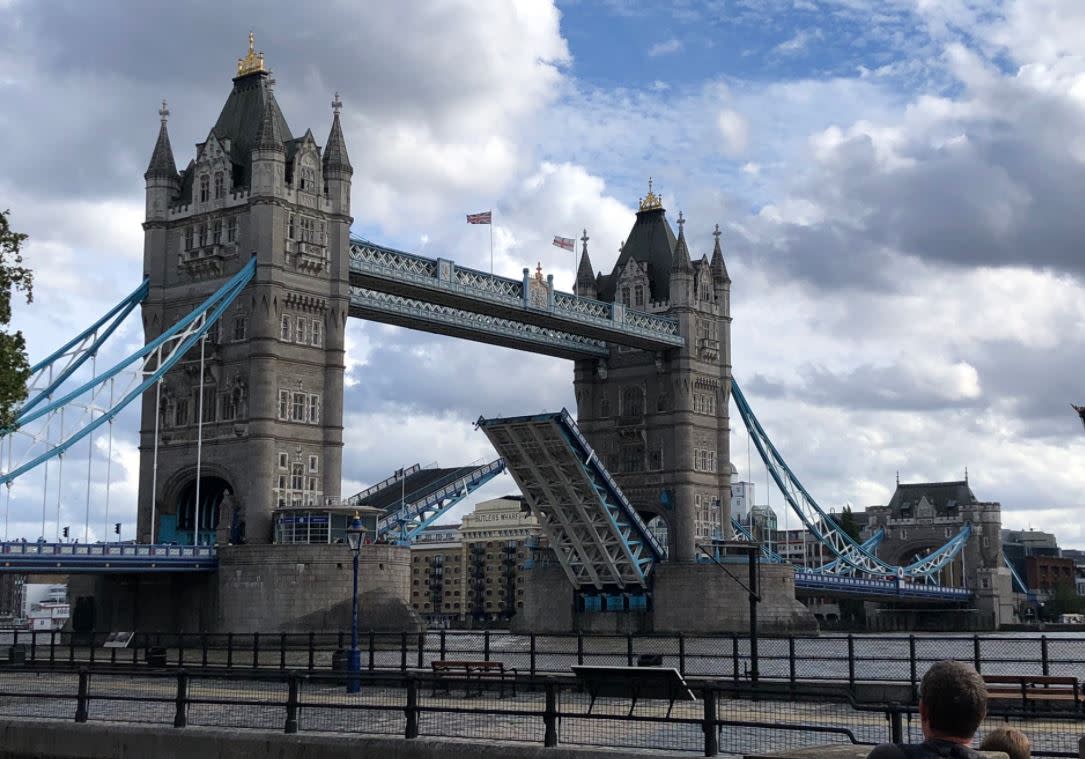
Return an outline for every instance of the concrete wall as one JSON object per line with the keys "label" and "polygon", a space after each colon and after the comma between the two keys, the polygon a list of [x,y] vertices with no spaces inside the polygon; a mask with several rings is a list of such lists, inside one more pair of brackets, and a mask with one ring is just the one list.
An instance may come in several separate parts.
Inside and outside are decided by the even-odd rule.
{"label": "concrete wall", "polygon": [[446,739],[407,739],[352,735],[332,735],[317,733],[293,734],[190,727],[178,730],[171,727],[49,721],[0,720],[0,759],[195,759],[446,759],[463,756],[485,759],[614,759],[627,756],[629,752],[598,749],[546,748],[540,745],[471,742]]}
{"label": "concrete wall", "polygon": [[[217,629],[222,631],[253,632],[344,630],[350,627],[351,597],[353,583],[352,556],[348,545],[252,545],[220,547],[219,552],[219,595]],[[359,579],[359,624],[361,629],[382,631],[419,630],[422,626],[409,604],[410,562],[409,549],[392,545],[366,545],[361,548]]]}

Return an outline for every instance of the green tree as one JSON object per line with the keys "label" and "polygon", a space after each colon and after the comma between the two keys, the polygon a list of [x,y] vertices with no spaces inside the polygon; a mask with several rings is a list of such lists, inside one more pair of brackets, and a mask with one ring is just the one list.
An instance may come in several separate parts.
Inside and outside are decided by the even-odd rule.
{"label": "green tree", "polygon": [[[840,599],[838,603],[842,620],[858,625],[865,625],[865,607],[863,601],[856,599]],[[845,505],[839,517],[834,517],[840,529],[858,543],[861,543],[861,530],[849,504]]]}
{"label": "green tree", "polygon": [[1072,582],[1061,578],[1057,583],[1051,596],[1045,606],[1045,613],[1053,620],[1062,614],[1085,613],[1085,599],[1078,595]]}
{"label": "green tree", "polygon": [[24,293],[28,303],[32,300],[32,273],[29,268],[22,265],[21,246],[28,236],[11,230],[8,218],[9,211],[0,212],[0,430],[7,430],[13,427],[17,409],[27,395],[27,386],[30,376],[30,368],[26,353],[24,337],[20,331],[10,332],[9,327],[12,315],[12,296],[17,291]]}

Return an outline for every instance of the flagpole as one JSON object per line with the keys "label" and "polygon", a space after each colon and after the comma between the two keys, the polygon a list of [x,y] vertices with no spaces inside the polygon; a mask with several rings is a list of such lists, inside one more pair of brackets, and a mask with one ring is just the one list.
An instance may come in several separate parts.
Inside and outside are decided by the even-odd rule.
{"label": "flagpole", "polygon": [[489,226],[490,234],[490,251],[491,273],[491,278],[494,274],[493,251],[493,229],[492,208],[490,211],[490,222]]}

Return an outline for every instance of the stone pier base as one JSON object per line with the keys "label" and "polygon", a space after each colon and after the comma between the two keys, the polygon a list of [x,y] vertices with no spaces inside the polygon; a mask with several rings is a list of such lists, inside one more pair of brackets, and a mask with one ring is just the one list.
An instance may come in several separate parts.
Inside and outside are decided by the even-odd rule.
{"label": "stone pier base", "polygon": [[[513,618],[513,629],[518,632],[663,633],[745,633],[749,631],[749,606],[747,591],[714,564],[694,564],[662,563],[655,568],[649,610],[645,612],[602,612],[586,613],[577,611],[573,589],[561,568],[555,565],[536,567],[525,571],[525,607]],[[764,633],[801,633],[818,631],[816,619],[795,597],[793,567],[765,564],[760,567],[760,603],[758,607],[759,630]],[[736,564],[731,572],[745,583],[746,565]]]}

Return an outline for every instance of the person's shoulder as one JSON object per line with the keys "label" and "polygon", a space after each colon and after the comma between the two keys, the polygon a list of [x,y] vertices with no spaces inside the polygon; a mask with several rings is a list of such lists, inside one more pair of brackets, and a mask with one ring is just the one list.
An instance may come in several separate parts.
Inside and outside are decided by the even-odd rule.
{"label": "person's shoulder", "polygon": [[900,744],[879,744],[869,753],[867,759],[906,759],[906,753]]}

